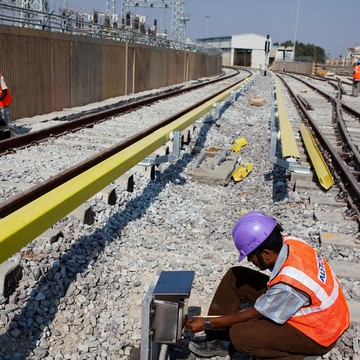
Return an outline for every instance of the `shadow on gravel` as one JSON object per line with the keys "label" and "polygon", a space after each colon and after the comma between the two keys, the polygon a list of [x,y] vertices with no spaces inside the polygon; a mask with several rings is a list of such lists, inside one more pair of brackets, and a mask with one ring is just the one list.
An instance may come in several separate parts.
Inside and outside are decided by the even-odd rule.
{"label": "shadow on gravel", "polygon": [[[0,360],[24,360],[30,355],[37,359],[41,359],[47,356],[49,345],[44,334],[49,331],[55,336],[61,337],[61,332],[57,329],[52,329],[51,325],[59,308],[66,307],[68,296],[73,290],[70,285],[88,269],[88,265],[97,260],[98,256],[91,256],[95,252],[100,255],[109,243],[116,241],[121,241],[121,230],[129,223],[143,216],[147,209],[164,189],[167,183],[176,181],[176,185],[182,185],[187,181],[180,175],[194,158],[187,152],[183,158],[171,165],[153,181],[149,183],[140,196],[127,202],[123,211],[113,215],[102,229],[97,229],[90,235],[76,240],[69,250],[57,259],[49,270],[42,275],[34,288],[30,291],[29,297],[24,306],[18,308],[14,300],[12,309],[16,312],[9,325],[9,330],[0,336]],[[214,122],[204,122],[200,130],[195,146],[203,147],[207,134]],[[67,324],[71,319],[65,318],[61,320],[66,328]],[[64,349],[64,353],[68,353],[71,349]],[[72,295],[79,295],[79,291]]]}
{"label": "shadow on gravel", "polygon": [[[273,184],[273,190],[272,199],[274,203],[282,201],[289,197],[288,188],[288,180],[289,180],[287,176],[286,169],[276,165],[274,165],[273,171],[264,178],[268,181],[272,180]],[[276,153],[276,157],[282,158],[282,151],[280,142],[277,142]]]}

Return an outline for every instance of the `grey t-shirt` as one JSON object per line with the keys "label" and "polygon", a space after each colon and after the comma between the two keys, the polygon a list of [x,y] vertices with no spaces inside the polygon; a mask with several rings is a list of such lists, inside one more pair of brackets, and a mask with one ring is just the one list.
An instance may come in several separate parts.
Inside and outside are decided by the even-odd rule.
{"label": "grey t-shirt", "polygon": [[[264,294],[257,299],[254,305],[255,309],[263,315],[273,321],[279,324],[283,324],[297,312],[302,307],[310,304],[310,299],[308,295],[301,291],[289,285],[283,283],[279,283],[274,285]],[[270,277],[270,281],[277,275],[281,267],[287,258],[288,254],[288,245],[284,244],[280,252],[271,275]]]}

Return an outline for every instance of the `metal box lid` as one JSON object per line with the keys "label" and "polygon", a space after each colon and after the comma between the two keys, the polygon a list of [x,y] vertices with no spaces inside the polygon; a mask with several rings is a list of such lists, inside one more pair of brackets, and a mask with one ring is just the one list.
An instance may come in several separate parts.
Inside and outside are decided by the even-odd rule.
{"label": "metal box lid", "polygon": [[162,296],[172,296],[184,298],[188,298],[190,295],[193,280],[194,276],[194,271],[162,271],[153,292],[153,297]]}

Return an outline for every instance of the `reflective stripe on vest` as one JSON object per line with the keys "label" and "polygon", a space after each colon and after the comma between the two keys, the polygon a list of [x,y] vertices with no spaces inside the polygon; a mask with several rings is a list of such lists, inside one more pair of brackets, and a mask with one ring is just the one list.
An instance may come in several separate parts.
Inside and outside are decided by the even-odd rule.
{"label": "reflective stripe on vest", "polygon": [[299,309],[296,314],[289,319],[287,322],[318,343],[326,347],[334,343],[349,326],[349,311],[338,281],[330,266],[316,250],[312,248],[303,241],[292,237],[284,237],[284,243],[289,246],[288,258],[286,259],[279,272],[267,285],[270,287],[277,283],[282,282],[290,285],[306,293],[311,299],[310,305]]}
{"label": "reflective stripe on vest", "polygon": [[[334,304],[339,294],[339,286],[337,281],[335,281],[334,287],[332,292],[329,296],[326,292],[319,284],[310,277],[301,271],[292,267],[287,266],[281,272],[281,273],[301,282],[303,285],[310,289],[314,292],[316,296],[322,303],[318,306],[310,306],[302,308],[293,316],[301,316],[325,310]],[[332,276],[335,277],[335,275],[332,271]]]}
{"label": "reflective stripe on vest", "polygon": [[353,78],[357,80],[360,80],[360,65],[357,65],[354,69],[354,71]]}

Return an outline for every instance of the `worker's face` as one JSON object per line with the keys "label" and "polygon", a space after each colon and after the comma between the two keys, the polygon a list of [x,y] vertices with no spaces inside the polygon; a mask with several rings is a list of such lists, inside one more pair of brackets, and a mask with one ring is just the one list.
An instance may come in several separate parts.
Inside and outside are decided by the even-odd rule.
{"label": "worker's face", "polygon": [[256,257],[255,252],[252,252],[247,255],[247,260],[252,263],[256,266],[261,269],[261,267],[258,260],[257,255]]}
{"label": "worker's face", "polygon": [[267,249],[262,250],[259,255],[262,258],[263,262],[263,264],[260,263],[258,258],[254,252],[249,253],[247,257],[247,260],[252,263],[256,266],[261,270],[270,269],[271,271],[275,263],[277,257],[278,256],[274,254],[274,252]]}

